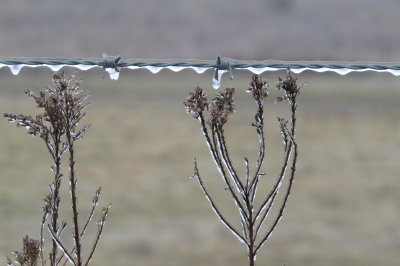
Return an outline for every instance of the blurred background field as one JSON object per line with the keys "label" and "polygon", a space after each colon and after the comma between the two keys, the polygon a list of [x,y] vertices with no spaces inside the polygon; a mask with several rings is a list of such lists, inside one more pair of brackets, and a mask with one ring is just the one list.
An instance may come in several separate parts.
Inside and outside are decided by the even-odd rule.
{"label": "blurred background field", "polygon": [[204,0],[200,1],[192,0],[183,1],[143,0],[136,1],[126,0],[21,0],[17,1],[3,1],[0,11],[0,33],[8,38],[1,38],[0,47],[2,56],[65,57],[98,57],[104,52],[114,55],[121,55],[125,58],[174,58],[215,59],[217,55],[239,59],[318,60],[352,61],[357,60],[390,61],[400,61],[399,47],[400,37],[397,26],[400,3],[396,0],[331,0],[327,1],[313,0]]}
{"label": "blurred background field", "polygon": [[[82,87],[90,91],[91,97],[86,121],[92,125],[85,138],[78,146],[79,202],[82,218],[89,209],[92,196],[98,185],[104,187],[100,205],[113,204],[93,265],[201,266],[206,265],[246,265],[246,253],[241,245],[215,217],[195,180],[187,178],[193,173],[193,157],[197,157],[201,174],[220,205],[233,220],[238,218],[213,166],[197,122],[185,112],[182,102],[196,84],[203,86],[211,97],[214,92],[211,88],[212,70],[200,76],[188,69],[176,74],[165,70],[155,76],[147,71],[123,70],[118,82],[100,78],[101,70],[76,73],[83,80]],[[303,0],[195,1],[63,0],[20,0],[3,2],[0,11],[0,55],[6,57],[99,57],[104,52],[124,58],[197,59],[214,60],[217,55],[244,60],[277,60],[400,61],[400,52],[398,28],[400,5],[398,0],[333,0],[329,1]],[[308,82],[299,98],[298,139],[300,150],[297,178],[285,215],[268,243],[257,258],[258,265],[335,266],[398,266],[400,259],[400,184],[399,180],[400,134],[400,79],[385,73],[361,73],[344,76],[306,73],[299,75],[300,82]],[[49,159],[41,140],[32,138],[3,119],[0,123],[0,258],[9,255],[11,250],[20,247],[25,233],[37,238],[41,214],[42,199],[47,193],[51,177]],[[233,82],[224,77],[222,87],[236,87],[237,111],[227,126],[228,138],[236,166],[243,171],[243,157],[248,156],[254,166],[257,138],[249,123],[254,115],[253,101],[244,92],[252,75],[245,71],[236,71]],[[48,69],[22,70],[19,76],[12,76],[8,69],[2,68],[0,72],[0,112],[36,113],[35,105],[23,93],[27,88],[36,91],[51,83],[51,73]],[[276,77],[286,75],[282,72],[263,74],[270,82],[273,93],[266,108],[269,155],[266,167],[271,179],[277,172],[282,151],[276,116],[287,114],[284,104],[274,104]],[[63,218],[70,215],[70,207],[68,200],[62,207]],[[268,191],[268,178],[263,189],[259,195]],[[63,198],[68,199],[68,191],[64,190]]]}
{"label": "blurred background field", "polygon": [[[197,157],[200,170],[218,203],[234,219],[238,217],[214,169],[196,120],[185,112],[182,102],[196,84],[205,87],[210,97],[215,93],[211,86],[212,71],[200,76],[189,70],[177,74],[167,71],[155,75],[145,71],[123,73],[118,81],[102,80],[97,70],[77,74],[83,79],[82,87],[90,91],[91,96],[86,121],[93,125],[77,148],[80,212],[84,216],[89,209],[92,195],[99,184],[104,188],[100,204],[113,203],[94,265],[243,265],[246,261],[244,248],[217,220],[194,179],[187,178],[193,173],[193,157]],[[399,169],[400,143],[399,139],[400,91],[398,79],[388,74],[354,74],[344,77],[306,73],[299,76],[300,82],[308,81],[299,100],[298,135],[300,150],[297,178],[285,215],[271,239],[257,258],[258,265],[398,265],[400,244]],[[21,239],[26,233],[37,238],[41,213],[40,208],[50,180],[49,159],[41,140],[32,138],[5,120],[1,121],[0,166],[0,253],[3,258],[13,249],[21,247]],[[232,82],[225,77],[222,86],[236,87],[237,109],[226,129],[237,167],[243,172],[243,157],[248,156],[254,166],[257,141],[255,132],[249,125],[254,113],[253,103],[244,91],[251,76],[249,72],[240,71]],[[50,85],[51,71],[39,70],[23,71],[21,76],[15,77],[5,70],[0,71],[1,81],[0,112],[35,113],[34,103],[22,93],[27,88],[37,91],[45,85]],[[279,94],[274,88],[278,76],[285,76],[284,72],[263,74],[270,81],[272,94],[266,106],[267,129],[269,150],[267,165],[270,179],[276,176],[282,154],[276,116],[287,113],[284,104],[273,104],[273,98]],[[63,207],[63,216],[68,218],[70,211],[68,194],[65,189],[63,196],[67,202]]]}

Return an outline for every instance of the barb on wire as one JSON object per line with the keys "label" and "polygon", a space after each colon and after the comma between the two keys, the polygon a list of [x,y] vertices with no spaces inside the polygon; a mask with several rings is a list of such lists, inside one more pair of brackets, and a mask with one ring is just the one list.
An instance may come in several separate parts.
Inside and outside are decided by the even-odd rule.
{"label": "barb on wire", "polygon": [[118,79],[120,70],[120,68],[118,65],[118,64],[122,57],[121,56],[115,57],[108,56],[106,53],[103,53],[102,56],[104,59],[102,63],[102,66],[104,70],[103,73],[102,77],[105,78],[105,73],[108,72],[110,76],[110,78],[114,80]]}
{"label": "barb on wire", "polygon": [[226,59],[222,59],[219,55],[216,60],[216,64],[215,69],[213,80],[213,85],[214,89],[218,89],[220,86],[221,79],[223,74],[226,72],[228,72],[230,76],[230,80],[234,78],[233,73],[233,68],[231,63],[230,60]]}

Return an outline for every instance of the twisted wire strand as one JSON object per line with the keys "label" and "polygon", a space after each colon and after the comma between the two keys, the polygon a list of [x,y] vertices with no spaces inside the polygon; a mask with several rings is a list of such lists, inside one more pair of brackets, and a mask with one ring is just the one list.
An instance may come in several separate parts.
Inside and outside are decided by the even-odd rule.
{"label": "twisted wire strand", "polygon": [[67,59],[36,58],[34,59],[28,58],[4,59],[0,58],[0,68],[4,66],[13,67],[32,66],[30,67],[41,66],[65,66],[78,67],[82,66],[93,67],[100,67],[105,70],[114,68],[117,73],[122,68],[144,68],[148,67],[161,68],[175,67],[184,68],[215,69],[215,77],[218,81],[218,70],[223,70],[229,72],[231,78],[233,78],[233,69],[242,69],[255,70],[259,69],[263,71],[270,70],[288,69],[297,70],[331,71],[350,70],[344,74],[353,71],[388,71],[395,75],[400,75],[397,71],[400,71],[400,64],[388,63],[371,63],[363,62],[359,63],[317,62],[290,62],[270,61],[246,62],[225,58],[218,56],[216,62],[208,61],[183,60],[179,61],[173,60],[168,60],[168,62],[159,62],[154,60],[142,61],[129,60],[125,61],[121,61],[121,56],[115,57],[108,57],[101,59],[83,59],[79,58],[73,59]]}
{"label": "twisted wire strand", "polygon": [[95,66],[106,68],[146,67],[158,67],[162,68],[169,67],[179,67],[212,68],[225,69],[229,66],[236,69],[259,68],[285,69],[289,68],[294,69],[310,69],[314,70],[323,69],[329,69],[336,70],[340,69],[359,70],[376,70],[380,71],[389,70],[400,70],[400,65],[384,63],[350,63],[346,64],[330,63],[319,63],[309,62],[305,63],[291,62],[280,62],[264,63],[262,62],[250,63],[238,61],[232,61],[228,59],[221,59],[221,63],[201,62],[187,62],[183,61],[171,62],[130,61],[120,61],[120,56],[115,59],[105,59],[101,60],[91,59],[0,59],[0,64],[8,66],[20,65],[37,66],[43,65],[58,66],[74,66],[78,65]]}

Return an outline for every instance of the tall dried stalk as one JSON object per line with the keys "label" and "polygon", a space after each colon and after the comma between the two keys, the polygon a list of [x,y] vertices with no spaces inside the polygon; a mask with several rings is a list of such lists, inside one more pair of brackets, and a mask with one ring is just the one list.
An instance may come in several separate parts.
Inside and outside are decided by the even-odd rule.
{"label": "tall dried stalk", "polygon": [[[202,88],[196,87],[184,103],[187,111],[200,122],[202,132],[216,166],[239,212],[241,229],[237,229],[223,214],[206,188],[200,175],[196,159],[194,163],[194,175],[212,208],[220,220],[247,248],[249,265],[254,266],[256,256],[260,249],[268,240],[283,215],[294,181],[298,151],[295,133],[296,125],[296,113],[297,105],[296,101],[300,88],[289,70],[286,80],[280,78],[276,88],[284,90],[285,95],[277,98],[278,102],[288,101],[291,114],[290,120],[278,117],[279,126],[283,141],[284,154],[280,171],[270,191],[262,200],[260,205],[255,207],[256,193],[260,183],[260,178],[265,174],[262,170],[266,149],[264,131],[264,102],[268,95],[268,87],[267,82],[262,80],[258,75],[254,75],[247,91],[252,95],[256,104],[255,121],[251,124],[256,130],[259,140],[258,157],[254,172],[251,176],[248,158],[244,158],[246,169],[246,174],[244,178],[240,178],[232,162],[224,132],[224,126],[227,122],[229,115],[235,111],[233,96],[234,88],[227,88],[224,92],[220,91],[214,99],[208,101],[206,94]],[[274,203],[275,203],[283,181],[287,173],[290,164],[288,185],[284,192],[283,201],[279,203],[278,212],[275,217],[268,217]],[[265,225],[268,218],[273,222],[269,226]]]}
{"label": "tall dried stalk", "polygon": [[[53,181],[50,186],[50,192],[44,200],[43,214],[40,229],[40,240],[35,240],[28,237],[24,238],[24,246],[22,252],[14,251],[15,262],[7,258],[8,265],[26,265],[33,266],[39,263],[43,266],[47,264],[53,266],[64,265],[68,262],[76,266],[89,265],[99,241],[110,205],[103,209],[101,217],[98,223],[98,231],[88,256],[85,260],[82,253],[82,239],[93,216],[100,196],[100,187],[96,192],[93,200],[92,207],[85,224],[80,230],[77,202],[77,181],[75,165],[75,142],[82,138],[88,127],[79,125],[85,114],[88,95],[81,90],[79,82],[65,77],[64,73],[58,73],[53,76],[54,87],[47,87],[37,95],[29,90],[25,93],[36,102],[38,108],[43,110],[43,113],[35,116],[19,115],[9,113],[3,114],[11,122],[16,122],[18,127],[25,127],[30,135],[40,137],[44,142],[53,161],[51,168],[53,175]],[[67,225],[65,221],[59,222],[60,187],[63,175],[61,171],[62,155],[68,152],[70,193],[72,206],[73,236],[74,246],[69,250],[61,240],[61,234]],[[52,241],[51,247],[48,254],[44,255],[45,247],[44,227],[47,225]],[[47,223],[48,215],[51,215],[51,221]],[[62,250],[60,254],[57,249]]]}

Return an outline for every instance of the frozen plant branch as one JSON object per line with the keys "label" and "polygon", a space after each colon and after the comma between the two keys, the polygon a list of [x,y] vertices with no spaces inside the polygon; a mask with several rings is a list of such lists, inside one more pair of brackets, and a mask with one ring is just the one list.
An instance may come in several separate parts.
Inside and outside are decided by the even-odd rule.
{"label": "frozen plant branch", "polygon": [[194,161],[194,175],[193,177],[197,179],[201,188],[210,204],[213,210],[216,214],[222,223],[242,242],[247,245],[249,245],[248,244],[244,237],[231,225],[221,213],[219,209],[217,207],[214,201],[211,197],[204,185],[201,176],[200,176],[198,168],[196,158]]}
{"label": "frozen plant branch", "polygon": [[[192,114],[200,123],[202,132],[214,163],[238,210],[242,234],[234,227],[232,222],[223,216],[220,209],[216,206],[215,201],[207,190],[199,173],[196,158],[194,162],[194,176],[198,181],[200,187],[220,221],[246,246],[248,253],[249,266],[254,266],[256,256],[262,246],[266,243],[282,217],[294,182],[298,152],[295,134],[296,123],[297,97],[299,95],[301,86],[297,86],[297,79],[293,77],[289,69],[286,79],[279,78],[277,89],[284,91],[284,96],[278,97],[276,102],[282,102],[286,101],[289,105],[290,117],[289,121],[283,118],[278,118],[280,132],[282,136],[284,154],[281,165],[281,169],[271,189],[258,206],[256,206],[256,196],[261,177],[267,174],[262,169],[265,160],[266,148],[264,129],[264,103],[269,94],[267,82],[262,80],[258,75],[253,75],[250,85],[246,92],[251,93],[256,105],[256,113],[252,125],[255,129],[259,140],[256,165],[253,175],[250,174],[249,160],[244,156],[245,168],[245,178],[240,178],[232,162],[225,136],[224,127],[230,115],[235,112],[235,106],[233,98],[234,88],[228,88],[224,91],[219,91],[214,99],[209,101],[203,89],[197,86],[184,103],[187,112]],[[277,202],[277,196],[280,191],[287,172],[290,172],[288,184],[283,192],[284,196],[282,202]],[[279,211],[275,217],[268,217],[275,203]],[[270,226],[265,225],[268,218],[272,221]]]}
{"label": "frozen plant branch", "polygon": [[[53,174],[53,181],[49,186],[50,192],[44,199],[43,215],[40,226],[40,238],[38,242],[38,255],[36,259],[42,265],[56,266],[61,264],[63,259],[67,259],[62,265],[68,262],[76,266],[88,265],[93,256],[103,230],[109,207],[105,208],[101,217],[101,224],[98,229],[89,257],[85,259],[82,253],[82,239],[94,214],[100,195],[100,188],[96,191],[88,217],[82,229],[80,229],[78,212],[77,181],[75,155],[75,142],[83,137],[89,125],[80,126],[82,120],[86,115],[85,110],[87,106],[88,95],[80,87],[80,83],[72,78],[68,78],[61,72],[53,75],[53,86],[44,88],[38,95],[28,90],[25,94],[33,99],[42,113],[35,116],[7,113],[3,115],[11,122],[15,122],[18,127],[25,127],[30,135],[40,137],[44,142],[53,162],[50,168]],[[66,227],[66,222],[59,222],[60,190],[63,177],[61,170],[61,164],[64,153],[68,155],[69,173],[69,189],[72,208],[73,244],[71,252],[61,239],[61,233]],[[45,244],[44,228],[46,224],[51,238],[52,244],[47,255],[45,253]],[[18,256],[23,253],[14,253]],[[36,265],[36,263],[27,265]]]}

